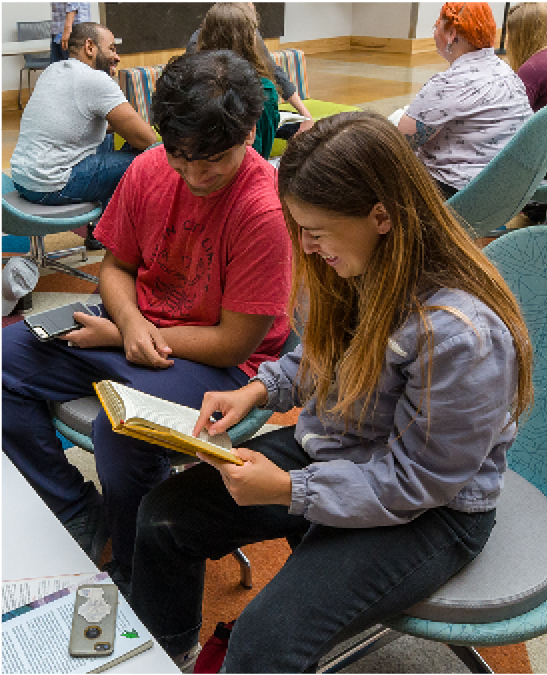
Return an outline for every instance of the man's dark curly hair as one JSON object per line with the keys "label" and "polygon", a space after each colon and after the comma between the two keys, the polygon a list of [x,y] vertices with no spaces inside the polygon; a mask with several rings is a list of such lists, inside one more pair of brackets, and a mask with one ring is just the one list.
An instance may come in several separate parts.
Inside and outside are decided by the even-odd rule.
{"label": "man's dark curly hair", "polygon": [[171,59],[158,81],[152,101],[152,122],[162,137],[166,151],[170,154],[182,156],[189,160],[206,159],[224,152],[230,148],[242,144],[262,113],[264,98],[262,85],[253,67],[245,60],[228,50],[220,50],[187,54]]}

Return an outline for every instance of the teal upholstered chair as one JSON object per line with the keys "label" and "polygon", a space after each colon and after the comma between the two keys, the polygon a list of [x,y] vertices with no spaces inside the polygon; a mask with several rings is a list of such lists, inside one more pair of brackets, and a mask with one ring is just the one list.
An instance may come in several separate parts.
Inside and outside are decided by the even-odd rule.
{"label": "teal upholstered chair", "polygon": [[466,187],[446,202],[471,226],[473,236],[484,237],[507,223],[534,197],[539,201],[545,200],[534,194],[547,173],[547,106],[533,115],[519,130],[511,140]]}
{"label": "teal upholstered chair", "polygon": [[[101,408],[98,398],[94,395],[65,402],[50,402],[54,427],[62,436],[75,445],[89,452],[93,452],[92,431],[92,425]],[[267,421],[272,414],[270,410],[255,408],[239,423],[227,431],[234,446],[241,445],[257,432]],[[239,548],[233,554],[240,564],[241,574],[241,584],[247,588],[252,588],[252,579],[250,562]],[[195,457],[175,452],[171,459],[171,463],[175,470],[182,465],[196,463]],[[292,330],[281,351],[281,355],[288,353],[296,348],[300,341],[297,335]]]}
{"label": "teal upholstered chair", "polygon": [[336,645],[347,639],[346,647],[335,656],[331,653],[319,663],[319,672],[334,672],[404,634],[447,644],[472,672],[492,672],[473,647],[508,645],[528,640],[547,633],[547,312],[547,226],[536,226],[509,233],[488,245],[484,251],[498,268],[520,303],[529,330],[535,357],[534,377],[535,401],[530,418],[522,424],[508,457],[509,466],[497,513],[497,523],[482,553],[431,597],[382,625],[360,633],[358,621],[340,636]]}
{"label": "teal upholstered chair", "polygon": [[13,182],[7,174],[2,173],[2,233],[30,238],[30,258],[40,267],[50,267],[56,270],[98,284],[98,278],[74,267],[59,262],[59,259],[70,255],[81,254],[83,262],[87,259],[87,253],[84,245],[68,249],[46,253],[44,247],[44,235],[68,231],[86,225],[91,225],[99,219],[102,210],[99,204],[86,202],[61,206],[46,206],[33,203],[21,197],[15,189]]}

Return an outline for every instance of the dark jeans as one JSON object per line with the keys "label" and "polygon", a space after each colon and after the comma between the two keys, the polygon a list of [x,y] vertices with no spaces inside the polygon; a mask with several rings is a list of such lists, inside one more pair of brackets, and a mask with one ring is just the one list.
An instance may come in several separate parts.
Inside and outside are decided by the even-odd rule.
{"label": "dark jeans", "polygon": [[[343,529],[309,523],[304,517],[291,515],[285,506],[238,507],[225,488],[218,471],[203,463],[167,480],[144,497],[139,510],[131,595],[131,606],[172,657],[192,647],[198,640],[206,558],[217,559],[245,544],[288,536],[292,540],[304,536],[281,570],[237,618],[223,667],[230,673],[303,672],[321,656],[343,628],[356,621],[372,627],[430,595],[480,552],[494,524],[495,511],[469,514],[442,507],[429,510],[406,525],[365,529]],[[251,440],[245,445],[264,454],[285,470],[299,469],[309,464],[311,459],[294,439],[294,427],[287,427]]]}
{"label": "dark jeans", "polygon": [[[85,483],[78,469],[68,462],[53,427],[47,401],[65,401],[94,394],[92,383],[101,379],[113,379],[153,395],[199,409],[204,393],[209,390],[227,390],[239,388],[249,379],[238,367],[220,369],[176,358],[174,365],[164,370],[148,368],[129,363],[121,349],[81,349],[69,347],[61,340],[41,342],[34,338],[22,321],[2,329],[3,377],[2,422],[4,451],[61,521],[65,522],[98,499],[92,484]],[[166,449],[114,433],[105,413],[101,411],[94,423],[92,436],[96,464],[103,491],[114,555],[124,565],[131,566],[138,507],[143,495],[169,475],[170,465]]]}
{"label": "dark jeans", "polygon": [[56,62],[63,60],[68,60],[69,56],[68,50],[63,50],[60,43],[55,42],[54,35],[51,36],[50,59],[50,64]]}
{"label": "dark jeans", "polygon": [[138,153],[127,144],[119,151],[113,151],[113,134],[107,134],[106,138],[97,148],[96,154],[89,155],[73,167],[68,183],[59,191],[53,192],[38,192],[27,189],[15,183],[15,187],[20,194],[31,202],[47,205],[61,205],[84,202],[100,202],[104,209],[107,205],[124,173]]}
{"label": "dark jeans", "polygon": [[436,179],[434,179],[438,187],[441,191],[444,196],[445,200],[447,200],[456,194],[460,189],[456,188]]}

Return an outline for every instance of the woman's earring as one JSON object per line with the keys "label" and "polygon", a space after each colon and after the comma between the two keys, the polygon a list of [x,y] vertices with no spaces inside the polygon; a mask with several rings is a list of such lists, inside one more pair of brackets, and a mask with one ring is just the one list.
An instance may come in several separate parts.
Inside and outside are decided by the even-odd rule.
{"label": "woman's earring", "polygon": [[446,46],[446,51],[447,53],[451,53],[452,51],[452,47],[453,43],[449,42]]}

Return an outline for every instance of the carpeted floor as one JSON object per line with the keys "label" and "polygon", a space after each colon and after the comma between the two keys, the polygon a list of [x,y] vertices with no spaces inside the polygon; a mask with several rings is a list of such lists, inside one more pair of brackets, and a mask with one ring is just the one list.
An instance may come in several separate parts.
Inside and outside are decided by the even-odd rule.
{"label": "carpeted floor", "polygon": [[[253,574],[253,588],[247,591],[239,583],[239,565],[232,556],[208,562],[203,610],[203,625],[200,638],[203,643],[211,635],[218,621],[228,621],[236,618],[249,601],[259,592],[278,571],[290,553],[289,547],[285,540],[276,540],[248,546],[243,549],[251,561]],[[346,672],[405,673],[465,673],[470,671],[443,645],[404,637],[381,650],[360,660],[348,668]],[[63,304],[73,300],[79,300],[93,304],[99,301],[96,288],[93,284],[62,274],[43,270],[33,297],[32,313]],[[525,644],[479,650],[496,673],[547,673],[547,639],[540,638]],[[81,469],[85,476],[98,482],[94,468],[93,457],[77,448],[67,450],[70,459]],[[75,245],[82,241],[78,235],[70,233],[46,238],[47,249],[57,249]],[[84,264],[73,258],[73,264],[83,267],[92,274],[98,274],[102,253],[94,252]],[[284,415],[276,415],[270,420],[270,424],[295,424],[297,411]],[[3,319],[3,326],[22,320],[23,314],[19,313]],[[110,552],[108,545],[103,554],[103,562],[109,559]]]}

